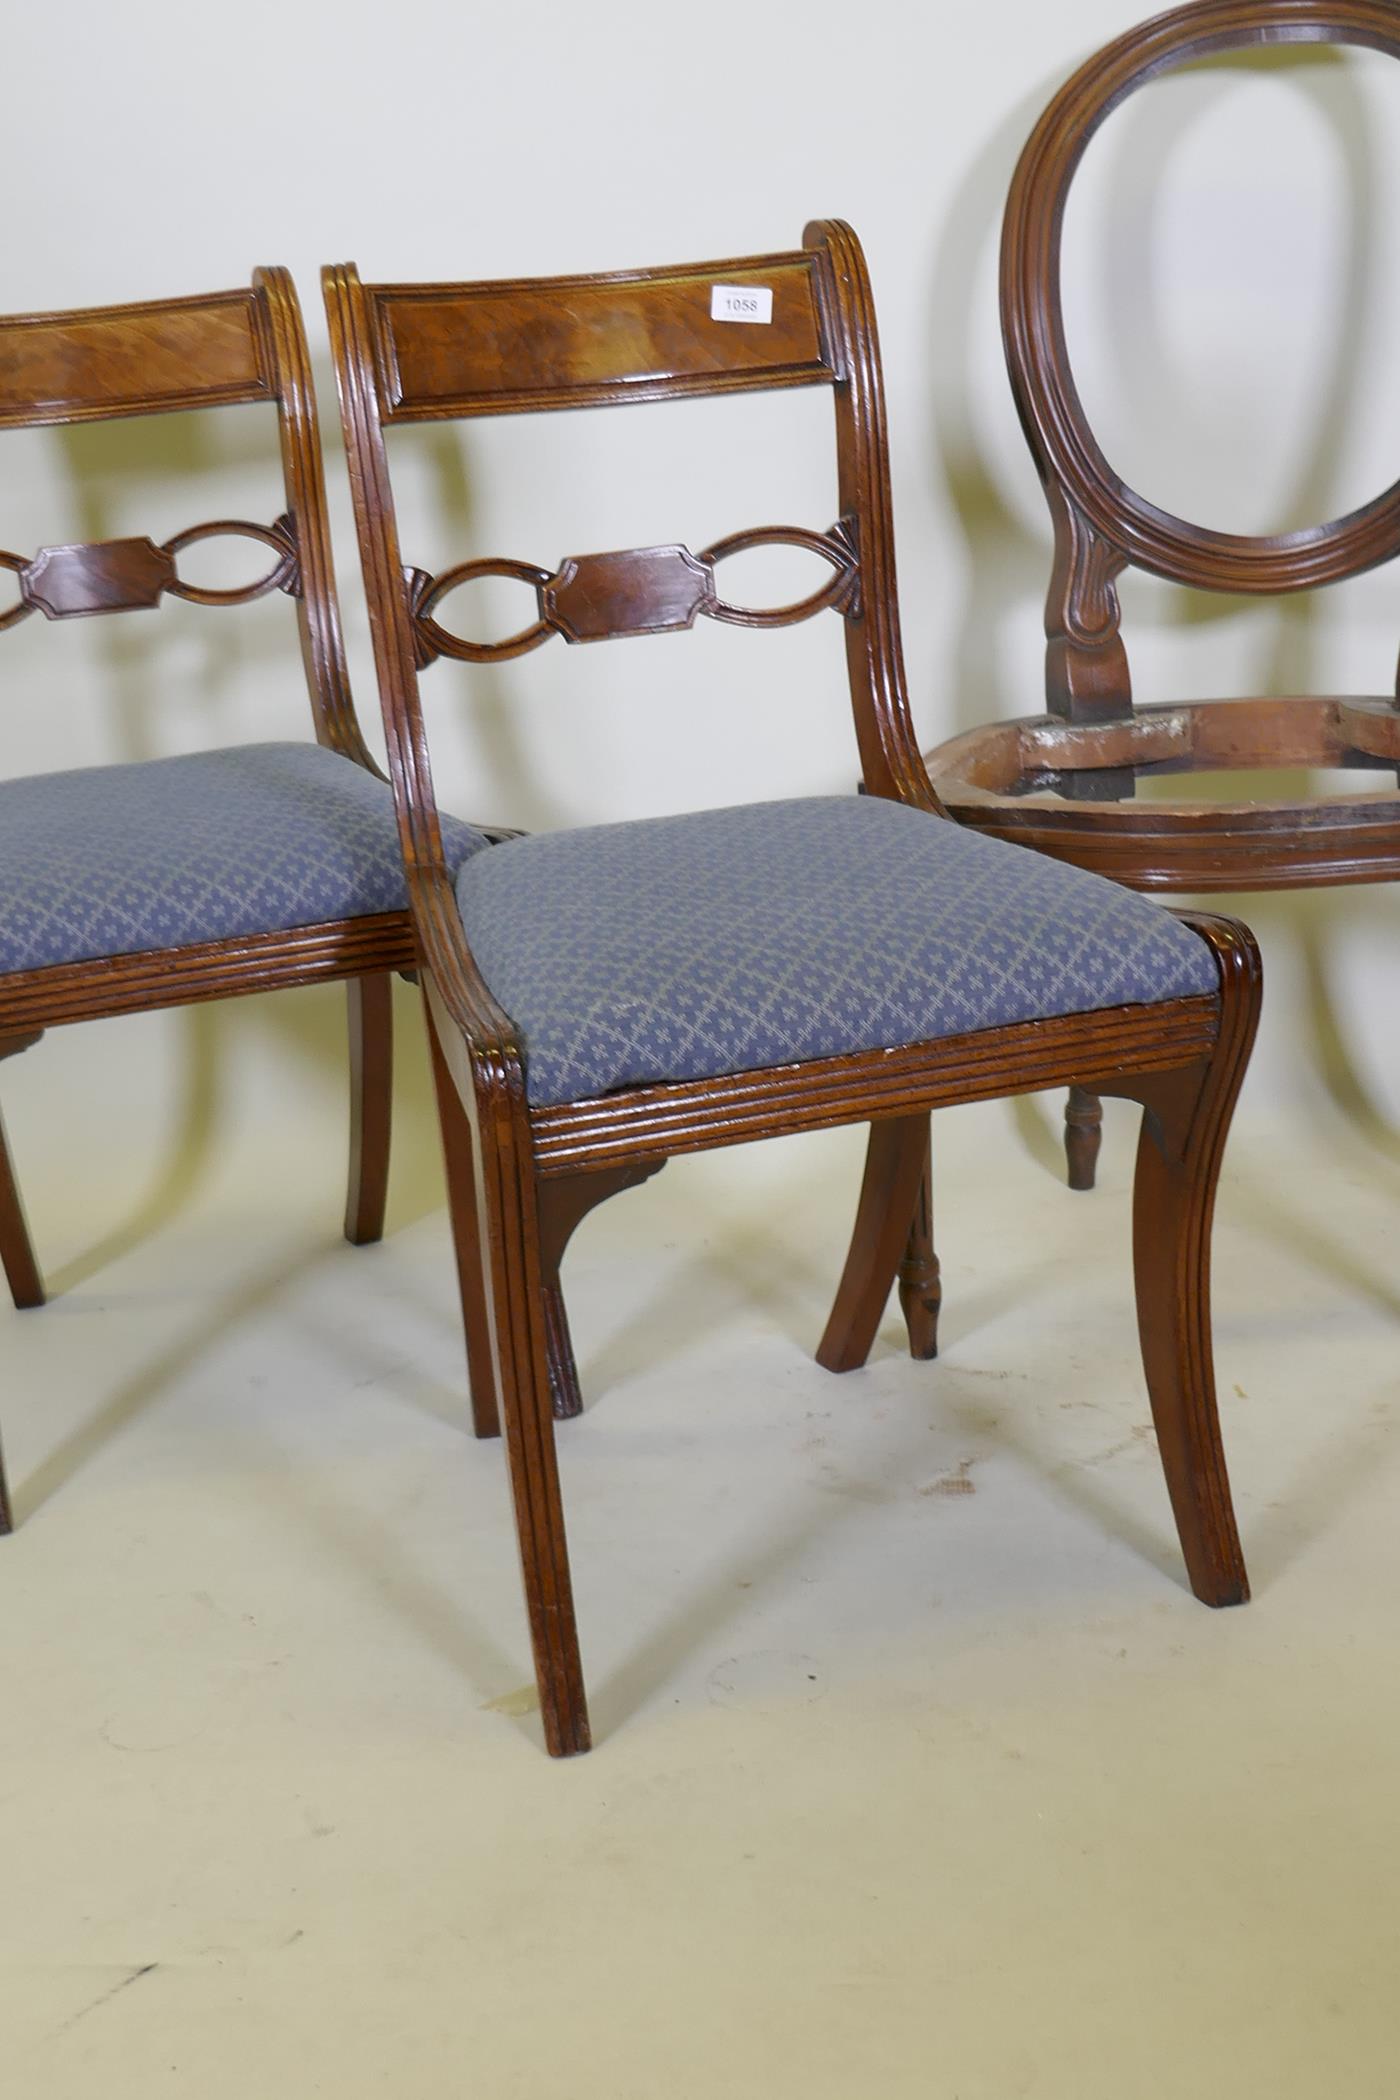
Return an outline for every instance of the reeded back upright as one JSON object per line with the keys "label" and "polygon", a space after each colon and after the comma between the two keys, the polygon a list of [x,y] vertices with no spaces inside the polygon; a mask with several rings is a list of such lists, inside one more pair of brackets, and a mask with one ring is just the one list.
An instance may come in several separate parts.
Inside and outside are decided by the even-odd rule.
{"label": "reeded back upright", "polygon": [[[285,269],[259,269],[249,288],[138,304],[0,318],[0,430],[95,421],[266,402],[278,412],[285,509],[268,524],[222,519],[192,525],[159,545],[144,537],[40,548],[29,555],[0,550],[0,567],[16,575],[19,601],[0,615],[0,631],[38,612],[51,621],[155,608],[167,594],[206,606],[238,606],[278,589],[297,601],[302,650],[318,740],[366,763],[349,696],[335,601],[323,478],[309,359],[296,292]],[[265,573],[249,584],[224,590],[198,586],[180,578],[177,556],[192,543],[229,535],[250,538],[271,551]]]}
{"label": "reeded back upright", "polygon": [[[352,264],[329,269],[324,280],[391,753],[412,856],[425,864],[439,860],[415,675],[440,655],[480,664],[524,654],[557,635],[569,644],[690,628],[698,617],[757,627],[787,625],[832,608],[844,618],[856,727],[867,788],[875,793],[935,808],[908,716],[894,596],[892,533],[883,403],[871,297],[859,244],[841,222],[816,222],[797,252],[610,275],[468,284],[364,285]],[[552,567],[488,556],[431,575],[401,560],[383,431],[394,424],[559,409],[590,408],[816,384],[834,389],[840,516],[828,530],[773,525],[737,532],[696,553],[680,543],[570,556]],[[828,574],[795,605],[752,610],[720,596],[715,569],[728,555],[773,542],[802,547],[826,564]],[[460,584],[496,573],[534,585],[538,617],[518,634],[488,644],[464,640],[434,617],[442,600]]]}

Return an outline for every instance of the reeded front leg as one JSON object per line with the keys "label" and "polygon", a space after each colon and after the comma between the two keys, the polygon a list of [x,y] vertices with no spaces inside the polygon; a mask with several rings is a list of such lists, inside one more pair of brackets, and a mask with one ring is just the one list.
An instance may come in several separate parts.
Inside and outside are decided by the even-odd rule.
{"label": "reeded front leg", "polygon": [[1189,921],[1212,943],[1221,972],[1220,1032],[1210,1057],[1199,1065],[1112,1088],[1144,1103],[1134,1191],[1134,1253],[1139,1333],[1160,1453],[1192,1589],[1205,1604],[1220,1606],[1246,1602],[1250,1591],[1234,1515],[1219,1425],[1214,1379],[1210,1300],[1210,1248],[1215,1196],[1228,1129],[1257,1028],[1262,977],[1257,947],[1248,931],[1231,920],[1192,914]]}
{"label": "reeded front leg", "polygon": [[1071,1190],[1084,1191],[1094,1189],[1102,1135],[1102,1103],[1099,1095],[1074,1085],[1070,1088],[1066,1105],[1064,1139],[1068,1170],[1068,1184]]}
{"label": "reeded front leg", "polygon": [[553,1397],[534,1175],[517,1127],[482,1135],[478,1213],[486,1223],[495,1318],[492,1333],[502,1421],[546,1747],[552,1757],[586,1752],[591,1740],[573,1600],[555,1444]]}
{"label": "reeded front leg", "polygon": [[871,1123],[863,1182],[849,1252],[816,1361],[831,1372],[843,1372],[865,1364],[897,1275],[913,1356],[934,1355],[939,1298],[938,1267],[931,1239],[930,1126],[926,1112]]}
{"label": "reeded front leg", "polygon": [[392,1021],[392,980],[386,973],[350,979],[347,983],[350,1085],[350,1160],[344,1234],[356,1246],[379,1241],[383,1233],[388,1186],[393,1062]]}
{"label": "reeded front leg", "polygon": [[486,1251],[481,1242],[471,1127],[443,1055],[431,1009],[425,993],[424,1012],[436,1098],[463,1325],[473,1425],[477,1437],[495,1437],[501,1432],[486,1291]]}
{"label": "reeded front leg", "polygon": [[[485,1284],[485,1253],[481,1245],[470,1124],[441,1052],[430,1009],[425,999],[425,1012],[438,1110],[464,1330],[474,1429],[478,1437],[496,1437],[500,1427]],[[591,1208],[615,1192],[638,1184],[659,1170],[659,1165],[618,1172],[564,1177],[540,1184],[537,1196],[543,1305],[553,1410],[557,1420],[581,1414],[582,1402],[560,1276],[561,1257],[574,1229]]]}

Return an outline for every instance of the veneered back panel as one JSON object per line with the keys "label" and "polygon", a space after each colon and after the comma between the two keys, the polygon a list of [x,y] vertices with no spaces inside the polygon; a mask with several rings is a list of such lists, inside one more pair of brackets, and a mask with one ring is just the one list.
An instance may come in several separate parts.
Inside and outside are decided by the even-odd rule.
{"label": "veneered back panel", "polygon": [[[822,324],[811,256],[785,255],[606,277],[419,287],[372,287],[381,396],[385,422],[599,405],[685,394],[831,382],[836,374]],[[750,298],[763,319],[721,317],[714,309],[745,311]]]}
{"label": "veneered back panel", "polygon": [[272,398],[275,391],[260,333],[255,294],[249,289],[192,299],[19,317],[0,322],[0,427],[64,423]]}

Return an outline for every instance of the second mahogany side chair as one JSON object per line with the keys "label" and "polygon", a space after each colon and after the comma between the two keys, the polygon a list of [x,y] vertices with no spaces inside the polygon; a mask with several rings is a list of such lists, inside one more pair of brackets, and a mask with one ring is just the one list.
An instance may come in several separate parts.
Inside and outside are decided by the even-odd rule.
{"label": "second mahogany side chair", "polygon": [[[254,744],[144,762],[93,767],[0,781],[0,1059],[26,1049],[53,1025],[329,979],[348,983],[352,1154],[344,1230],[353,1243],[382,1235],[388,1168],[392,1039],[390,976],[416,962],[391,791],[363,743],[347,682],[334,588],[312,379],[299,305],[287,271],[269,267],[243,289],[156,302],[0,319],[0,430],[255,403],[276,409],[282,466],[281,515],[267,524],[228,519],[192,525],[158,546],[146,537],[0,553],[0,568],[13,572],[19,597],[0,617],[4,629],[37,612],[50,621],[155,608],[166,595],[223,608],[281,591],[293,602],[314,740]],[[0,1131],[0,1256],[16,1307],[39,1307],[45,1295],[2,1127]],[[195,543],[233,533],[267,549],[267,573],[243,588],[206,589],[180,577],[180,554]],[[449,818],[442,829],[447,863],[458,868],[489,836]],[[0,1464],[0,1531],[11,1528],[10,1504]]]}
{"label": "second mahogany side chair", "polygon": [[[1225,918],[1175,914],[1110,882],[947,822],[925,774],[907,704],[896,607],[885,423],[872,298],[857,240],[842,222],[816,221],[796,252],[608,276],[475,284],[364,284],[349,264],[326,272],[327,302],[448,1158],[474,1186],[481,1239],[457,1244],[463,1272],[483,1277],[494,1396],[474,1380],[478,1428],[503,1427],[547,1746],[557,1756],[590,1743],[554,1441],[559,1352],[558,1260],[572,1227],[599,1201],[654,1174],[672,1155],[856,1121],[872,1127],[853,1246],[818,1358],[833,1371],[863,1362],[898,1271],[914,1354],[934,1351],[935,1275],[922,1196],[932,1107],[1080,1082],[1144,1104],[1133,1218],[1139,1328],[1163,1464],[1193,1591],[1214,1606],[1248,1595],[1215,1410],[1209,1302],[1209,1233],[1222,1149],[1257,1023],[1258,954],[1246,929]],[[440,655],[485,664],[544,645],[686,629],[699,617],[764,628],[830,613],[841,623],[865,794],[774,802],[519,837],[454,868],[443,850],[419,697],[419,674]],[[402,560],[385,439],[402,423],[816,385],[834,399],[840,518],[827,532],[783,525],[737,533],[701,552],[666,544],[554,561],[481,558],[430,576]],[[721,597],[716,572],[725,555],[773,541],[807,548],[830,572],[800,604],[753,611]],[[501,643],[468,642],[438,618],[448,592],[481,574],[509,574],[535,586],[537,619]]]}

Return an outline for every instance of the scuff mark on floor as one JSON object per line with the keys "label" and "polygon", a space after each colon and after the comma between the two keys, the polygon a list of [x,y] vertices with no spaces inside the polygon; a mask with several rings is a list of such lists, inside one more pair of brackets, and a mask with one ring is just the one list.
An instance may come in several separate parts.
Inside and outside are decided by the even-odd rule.
{"label": "scuff mark on floor", "polygon": [[1076,1469],[1088,1469],[1105,1463],[1153,1438],[1156,1433],[1151,1422],[1133,1425],[1129,1436],[1116,1442],[1105,1450],[1071,1463]]}
{"label": "scuff mark on floor", "polygon": [[537,1687],[533,1683],[516,1688],[482,1704],[481,1710],[499,1713],[511,1718],[520,1718],[536,1711],[539,1703]]}
{"label": "scuff mark on floor", "polygon": [[54,2031],[54,2038],[67,2031],[138,1981],[152,1973],[160,1966],[153,1961],[129,1971],[116,1983],[74,2013]]}
{"label": "scuff mark on floor", "polygon": [[939,1476],[919,1489],[918,1494],[922,1497],[940,1496],[945,1497],[971,1495],[976,1492],[976,1485],[969,1476],[972,1468],[978,1461],[973,1458],[961,1462],[953,1471]]}

